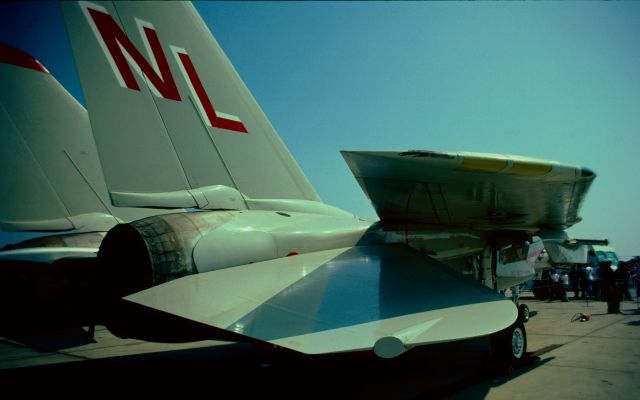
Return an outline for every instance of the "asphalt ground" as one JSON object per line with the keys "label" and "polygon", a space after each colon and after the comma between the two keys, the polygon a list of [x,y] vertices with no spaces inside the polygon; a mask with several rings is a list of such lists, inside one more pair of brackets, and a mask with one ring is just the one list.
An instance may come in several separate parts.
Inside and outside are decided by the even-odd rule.
{"label": "asphalt ground", "polygon": [[[5,393],[15,389],[22,395],[41,393],[78,396],[98,394],[109,396],[137,393],[145,395],[194,394],[208,393],[209,397],[230,396],[242,398],[264,396],[283,398],[300,398],[326,396],[357,398],[536,399],[544,398],[575,399],[638,399],[640,395],[640,316],[636,301],[622,302],[621,314],[607,314],[607,303],[580,300],[547,302],[534,299],[525,292],[520,300],[530,308],[531,317],[526,326],[530,360],[512,371],[491,358],[489,338],[483,338],[415,348],[393,360],[382,360],[367,352],[319,356],[308,356],[256,347],[250,344],[207,341],[179,344],[161,344],[114,337],[103,326],[97,326],[93,339],[88,336],[86,326],[31,325],[28,330],[0,325],[0,385]],[[580,315],[588,316],[588,320],[580,322]]]}

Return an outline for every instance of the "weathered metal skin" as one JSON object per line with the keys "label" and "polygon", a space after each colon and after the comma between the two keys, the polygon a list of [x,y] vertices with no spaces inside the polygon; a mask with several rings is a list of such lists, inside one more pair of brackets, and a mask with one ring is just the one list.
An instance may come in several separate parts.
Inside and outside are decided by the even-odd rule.
{"label": "weathered metal skin", "polygon": [[43,248],[59,248],[80,247],[97,249],[105,236],[105,232],[81,232],[83,233],[57,234],[38,237],[7,245],[1,249],[2,251],[18,249]]}
{"label": "weathered metal skin", "polygon": [[452,229],[446,232],[428,230],[404,232],[386,229],[379,225],[358,218],[290,212],[244,210],[238,211],[185,212],[156,216],[117,226],[107,234],[99,252],[99,281],[107,282],[106,288],[108,292],[119,297],[189,275],[211,271],[299,254],[352,246],[360,244],[403,243],[443,261],[463,273],[466,256],[480,253],[487,244],[487,238],[480,233],[473,234]]}
{"label": "weathered metal skin", "polygon": [[106,292],[117,297],[148,287],[197,272],[191,258],[193,248],[199,239],[210,230],[228,221],[232,217],[226,212],[201,212],[196,213],[177,213],[151,217],[125,224],[118,225],[109,231],[102,243],[98,256],[99,261],[98,282],[102,283]]}
{"label": "weathered metal skin", "polygon": [[298,254],[355,245],[360,241],[370,227],[371,223],[360,219],[307,214],[266,211],[213,211],[179,213],[156,216],[116,226],[106,235],[99,252],[99,281],[106,283],[104,288],[109,294],[119,297],[191,274],[219,269]]}

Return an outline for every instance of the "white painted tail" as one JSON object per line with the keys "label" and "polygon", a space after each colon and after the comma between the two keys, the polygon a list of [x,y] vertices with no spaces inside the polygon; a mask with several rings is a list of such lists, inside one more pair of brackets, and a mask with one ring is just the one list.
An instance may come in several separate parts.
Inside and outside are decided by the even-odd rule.
{"label": "white painted tail", "polygon": [[195,207],[211,209],[222,208],[255,208],[246,199],[278,199],[319,200],[314,190],[192,5],[185,2],[83,2],[63,2],[62,6],[109,192],[114,204],[142,207]]}

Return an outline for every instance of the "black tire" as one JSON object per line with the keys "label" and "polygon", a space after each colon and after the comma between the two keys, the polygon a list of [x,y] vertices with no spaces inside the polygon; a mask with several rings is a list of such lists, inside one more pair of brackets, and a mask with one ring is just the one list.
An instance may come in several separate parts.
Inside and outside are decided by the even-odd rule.
{"label": "black tire", "polygon": [[529,321],[530,315],[529,309],[527,305],[521,303],[518,307],[519,319],[525,323]]}
{"label": "black tire", "polygon": [[513,325],[493,335],[491,339],[492,345],[492,352],[497,361],[500,365],[505,366],[510,371],[523,364],[527,357],[526,351],[527,347],[526,331],[522,322],[519,318]]}

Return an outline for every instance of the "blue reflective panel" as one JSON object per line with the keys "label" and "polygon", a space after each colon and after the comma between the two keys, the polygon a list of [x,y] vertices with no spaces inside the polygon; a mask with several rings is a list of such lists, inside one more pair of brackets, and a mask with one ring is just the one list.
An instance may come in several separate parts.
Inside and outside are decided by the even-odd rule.
{"label": "blue reflective panel", "polygon": [[355,247],[322,266],[279,293],[227,329],[232,330],[242,329],[243,334],[267,340],[293,336],[333,329],[426,311],[481,302],[504,300],[501,296],[478,283],[466,280],[438,262],[401,246],[389,245]]}

